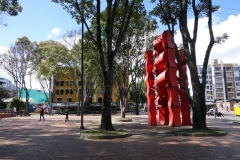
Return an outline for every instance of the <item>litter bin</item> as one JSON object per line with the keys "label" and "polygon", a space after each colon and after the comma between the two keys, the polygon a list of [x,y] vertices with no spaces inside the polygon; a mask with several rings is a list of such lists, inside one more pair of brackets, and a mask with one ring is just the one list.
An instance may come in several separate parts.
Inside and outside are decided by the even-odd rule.
{"label": "litter bin", "polygon": [[240,103],[236,103],[234,106],[234,112],[236,116],[240,116]]}

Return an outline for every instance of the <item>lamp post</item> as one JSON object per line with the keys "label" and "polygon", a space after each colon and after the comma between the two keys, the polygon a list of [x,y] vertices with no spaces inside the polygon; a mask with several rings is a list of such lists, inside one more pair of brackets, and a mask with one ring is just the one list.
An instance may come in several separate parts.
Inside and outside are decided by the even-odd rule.
{"label": "lamp post", "polygon": [[81,42],[82,46],[81,61],[81,75],[82,73],[81,78],[81,91],[82,89],[81,96],[81,124],[80,129],[85,129],[83,125],[83,115],[84,109],[83,105],[84,97],[84,93],[83,88],[84,90],[83,84],[84,86],[83,79],[83,75],[84,77],[83,71],[84,73],[83,66],[83,60],[84,44],[83,38],[84,30],[84,17],[83,19],[84,13],[83,11],[84,9],[82,4],[82,18],[81,16],[82,20],[82,37]]}

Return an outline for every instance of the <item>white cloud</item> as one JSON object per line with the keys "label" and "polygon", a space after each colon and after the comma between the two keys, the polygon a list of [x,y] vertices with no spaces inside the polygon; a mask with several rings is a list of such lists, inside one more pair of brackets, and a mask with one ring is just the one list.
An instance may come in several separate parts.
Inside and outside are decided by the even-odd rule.
{"label": "white cloud", "polygon": [[53,28],[51,32],[47,37],[49,39],[56,35],[59,35],[61,31],[61,29],[57,27]]}
{"label": "white cloud", "polygon": [[60,29],[56,27],[52,30],[52,32],[50,33],[57,35],[61,32],[61,29]]}
{"label": "white cloud", "polygon": [[7,47],[1,46],[0,47],[0,54],[6,53],[5,52],[9,49]]}
{"label": "white cloud", "polygon": [[[209,60],[214,59],[218,59],[219,61],[223,61],[223,63],[236,63],[240,64],[240,46],[239,41],[240,29],[239,31],[240,25],[240,13],[236,16],[232,15],[228,17],[229,18],[225,21],[220,22],[220,17],[213,16],[213,27],[214,37],[223,35],[223,33],[227,33],[230,36],[228,40],[220,45],[214,45],[211,52]],[[203,63],[205,54],[209,41],[209,36],[207,24],[208,20],[207,18],[204,18],[199,20],[198,36],[196,46],[196,48],[197,64],[201,65]],[[190,34],[192,34],[193,24],[193,19],[189,19],[189,28]],[[179,30],[176,36],[176,41],[178,44],[182,42],[181,41]]]}

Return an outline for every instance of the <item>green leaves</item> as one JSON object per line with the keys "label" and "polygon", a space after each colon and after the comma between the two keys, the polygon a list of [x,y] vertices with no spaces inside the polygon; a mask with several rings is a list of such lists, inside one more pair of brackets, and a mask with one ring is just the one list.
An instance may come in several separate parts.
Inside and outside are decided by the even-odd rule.
{"label": "green leaves", "polygon": [[0,3],[0,11],[2,12],[6,12],[10,15],[13,16],[17,16],[19,12],[21,12],[23,8],[22,7],[19,3],[18,0],[1,0]]}

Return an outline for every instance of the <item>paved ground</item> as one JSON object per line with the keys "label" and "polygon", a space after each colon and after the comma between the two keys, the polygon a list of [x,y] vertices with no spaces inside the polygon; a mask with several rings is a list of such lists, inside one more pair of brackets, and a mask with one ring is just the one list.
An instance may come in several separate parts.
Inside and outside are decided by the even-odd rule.
{"label": "paved ground", "polygon": [[[122,159],[130,160],[134,159],[153,160],[189,160],[193,159],[198,160],[223,160],[227,159],[234,160],[240,159],[240,117],[233,116],[233,112],[226,112],[224,117],[215,119],[211,116],[207,117],[207,123],[209,127],[218,127],[228,132],[228,135],[221,137],[194,137],[174,136],[168,133],[177,128],[172,128],[165,126],[152,127],[147,125],[147,115],[142,113],[138,116],[129,113],[127,117],[133,119],[133,122],[118,123],[113,120],[120,116],[115,114],[112,118],[115,129],[124,129],[131,132],[133,136],[121,139],[101,140],[88,140],[79,138],[80,132],[80,117],[72,115],[69,116],[70,122],[64,122],[65,115],[55,115],[53,116],[45,115],[46,121],[39,121],[39,115],[33,115],[29,117],[16,117],[0,119],[0,159],[13,159],[34,160],[62,159],[66,160],[70,159],[97,160],[109,160]],[[86,129],[97,128],[100,123],[101,115],[85,115],[84,120],[84,126]]]}

